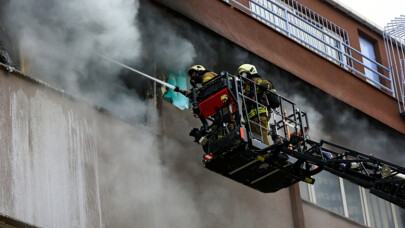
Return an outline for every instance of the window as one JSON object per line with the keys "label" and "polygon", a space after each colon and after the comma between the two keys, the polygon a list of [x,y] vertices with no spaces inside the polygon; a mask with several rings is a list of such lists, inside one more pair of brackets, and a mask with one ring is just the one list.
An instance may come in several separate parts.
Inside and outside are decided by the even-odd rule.
{"label": "window", "polygon": [[354,220],[365,225],[378,228],[403,227],[405,210],[394,205],[369,193],[369,190],[361,187],[327,172],[322,172],[315,177],[316,180],[314,186],[303,182],[299,184],[301,196],[302,199],[314,203],[332,211]]}
{"label": "window", "polygon": [[372,227],[390,228],[394,228],[393,214],[392,213],[391,204],[386,201],[379,198],[373,195],[368,193],[367,195],[366,193],[368,205],[368,209],[370,216],[369,216],[371,224],[369,225]]}
{"label": "window", "polygon": [[359,35],[359,39],[361,52],[366,58],[362,57],[363,61],[365,73],[365,78],[366,76],[367,81],[375,86],[380,88],[379,77],[377,73],[376,56],[375,58],[374,44],[368,39],[363,36]]}
{"label": "window", "polygon": [[[163,98],[167,101],[171,103],[175,106],[182,110],[190,108],[189,107],[189,99],[181,94],[173,91],[173,89],[168,89],[164,95]],[[170,85],[178,86],[180,89],[185,90],[187,89],[187,78],[185,73],[184,72],[180,72],[178,73],[170,73],[167,78],[167,83],[172,84]]]}
{"label": "window", "polygon": [[344,189],[347,205],[347,213],[348,217],[353,219],[360,223],[365,223],[364,212],[362,205],[365,205],[362,201],[362,197],[361,192],[360,194],[361,189],[359,186],[352,183],[346,180],[343,180],[344,185]]}
{"label": "window", "polygon": [[405,209],[401,208],[397,206],[394,206],[395,219],[399,220],[397,222],[397,227],[405,227]]}
{"label": "window", "polygon": [[343,206],[342,197],[340,189],[339,177],[333,175],[328,172],[322,172],[316,176],[316,181],[314,186],[316,202],[317,204],[337,213],[343,214]]}

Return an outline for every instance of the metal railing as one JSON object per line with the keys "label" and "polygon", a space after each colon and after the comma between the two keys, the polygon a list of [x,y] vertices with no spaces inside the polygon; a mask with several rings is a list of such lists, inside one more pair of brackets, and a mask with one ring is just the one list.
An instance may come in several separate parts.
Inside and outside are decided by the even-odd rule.
{"label": "metal railing", "polygon": [[[245,77],[237,76],[233,76],[233,81],[238,82],[238,87],[242,89],[238,92],[238,97],[241,101],[244,119],[245,119],[247,127],[252,134],[251,137],[265,143],[264,137],[268,137],[267,135],[263,135],[263,132],[268,131],[272,136],[277,135],[288,139],[293,134],[298,135],[305,138],[309,131],[309,126],[306,112],[301,111],[294,102],[277,94],[273,94],[276,96],[280,106],[276,108],[270,108],[267,102],[262,101],[258,93],[263,93],[262,96],[265,96],[266,93],[272,93],[269,89],[265,89],[256,82]],[[265,109],[268,117],[270,125],[263,126],[260,119],[256,113],[260,113],[260,109]],[[257,135],[253,134],[252,128],[261,129],[256,133]],[[257,118],[248,117],[251,112],[255,113],[253,116]]]}
{"label": "metal railing", "polygon": [[[227,0],[225,1],[250,14],[256,19],[292,39],[345,69],[350,71],[355,74],[366,78],[371,85],[383,90],[392,95],[395,95],[392,86],[391,72],[390,69],[364,55],[359,51],[350,46],[348,33],[338,26],[294,0],[249,0],[249,6],[244,5],[237,0]],[[365,60],[371,62],[372,67],[363,63]],[[351,53],[356,53],[360,58],[354,58]],[[369,74],[373,74],[378,76],[376,80]]]}
{"label": "metal railing", "polygon": [[385,47],[390,69],[391,69],[394,81],[393,84],[395,92],[395,95],[398,99],[398,104],[401,115],[405,115],[405,16],[403,15],[389,22],[384,30],[383,37],[384,37]]}

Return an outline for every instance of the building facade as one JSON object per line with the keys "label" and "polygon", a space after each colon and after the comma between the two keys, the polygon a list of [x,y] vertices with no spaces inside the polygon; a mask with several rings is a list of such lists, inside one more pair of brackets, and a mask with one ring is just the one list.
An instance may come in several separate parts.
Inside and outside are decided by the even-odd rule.
{"label": "building facade", "polygon": [[[11,71],[8,64],[1,64],[0,77],[0,227],[264,227],[342,227],[405,227],[404,210],[372,195],[367,190],[326,172],[316,175],[316,185],[298,184],[271,194],[263,194],[204,169],[201,163],[203,151],[188,134],[193,127],[200,127],[200,122],[187,111],[179,110],[161,98],[165,90],[155,84],[136,79],[129,72],[117,73],[120,86],[128,90],[113,91],[124,105],[98,105],[97,95],[81,98],[60,84],[56,90],[46,82],[38,80],[43,75],[37,75],[38,61],[24,57],[29,51],[9,42],[14,34],[3,25],[7,37],[2,43],[13,61]],[[215,72],[225,71],[236,73],[238,66],[245,63],[254,64],[265,78],[271,80],[280,94],[292,100],[309,115],[310,135],[313,140],[325,139],[343,146],[404,166],[405,122],[401,114],[401,99],[396,90],[402,82],[390,73],[382,32],[370,23],[330,0],[238,0],[186,0],[141,0],[135,21],[144,44],[137,50],[142,56],[130,63],[155,77],[166,78],[175,71],[181,74],[191,65],[200,64]],[[85,72],[99,80],[104,79],[97,70]],[[89,81],[79,81],[83,87]]]}

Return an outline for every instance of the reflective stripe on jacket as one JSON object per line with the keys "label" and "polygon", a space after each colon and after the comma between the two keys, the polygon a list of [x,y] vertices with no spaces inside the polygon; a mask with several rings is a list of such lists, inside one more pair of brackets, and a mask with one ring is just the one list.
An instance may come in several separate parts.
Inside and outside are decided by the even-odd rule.
{"label": "reflective stripe on jacket", "polygon": [[[257,115],[257,109],[255,108],[251,110],[248,114],[248,118],[250,119]],[[258,107],[259,113],[259,114],[266,113],[267,116],[268,114],[268,112],[266,107]]]}
{"label": "reflective stripe on jacket", "polygon": [[[268,89],[272,90],[276,91],[275,90],[272,85],[268,80],[264,80],[258,77],[253,77],[255,78],[250,79],[259,85],[263,85],[267,87]],[[265,96],[265,89],[264,89],[260,87],[256,86],[256,94],[258,97],[258,101],[259,103],[263,103],[263,96]],[[250,119],[257,115],[257,109],[256,107],[252,109],[251,109],[248,114],[248,118]],[[267,116],[268,115],[268,111],[266,107],[260,106],[258,108],[259,114],[263,114],[264,112]],[[250,83],[246,83],[245,87],[244,92],[250,89]]]}

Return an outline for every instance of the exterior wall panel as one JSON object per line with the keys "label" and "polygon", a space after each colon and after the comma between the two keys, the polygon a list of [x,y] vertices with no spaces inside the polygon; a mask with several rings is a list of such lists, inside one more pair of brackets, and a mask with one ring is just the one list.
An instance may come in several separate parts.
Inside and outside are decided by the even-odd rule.
{"label": "exterior wall panel", "polygon": [[303,201],[303,207],[305,218],[305,227],[323,227],[334,228],[349,227],[358,228],[362,227],[367,227],[367,226],[360,224],[354,221],[338,215],[332,212],[326,210],[314,204],[310,203],[306,201]]}
{"label": "exterior wall panel", "polygon": [[0,213],[7,215],[38,226],[49,227],[86,227],[100,225],[101,220],[97,173],[97,131],[93,122],[80,114],[74,106],[63,98],[49,93],[43,88],[38,88],[31,83],[0,71],[0,102],[1,106],[0,131],[0,159],[1,163],[0,190]]}

